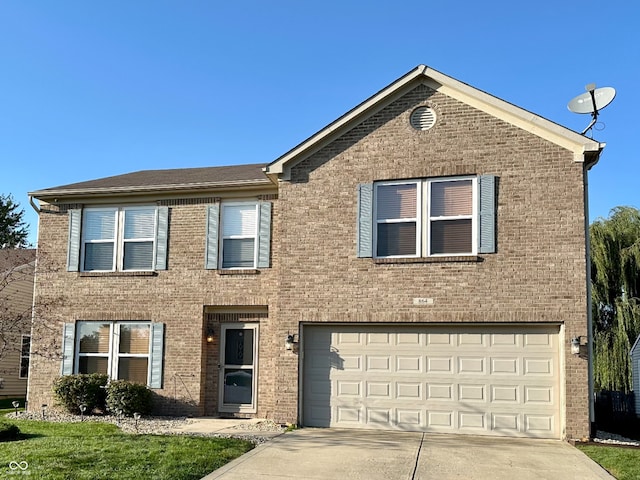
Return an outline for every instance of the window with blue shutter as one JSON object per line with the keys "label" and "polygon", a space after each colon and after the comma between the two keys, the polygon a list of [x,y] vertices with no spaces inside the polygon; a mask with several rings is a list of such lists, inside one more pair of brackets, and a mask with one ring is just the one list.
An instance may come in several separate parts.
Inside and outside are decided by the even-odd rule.
{"label": "window with blue shutter", "polygon": [[64,376],[74,373],[89,374],[98,373],[107,375],[114,380],[124,380],[147,385],[152,388],[162,388],[164,343],[164,325],[160,323],[137,321],[107,322],[101,321],[77,321],[79,322],[65,324],[63,334],[63,357],[61,371]]}
{"label": "window with blue shutter", "polygon": [[492,175],[449,177],[380,182],[358,185],[357,257],[393,258],[474,255],[480,253],[494,253],[496,249],[496,177]]}
{"label": "window with blue shutter", "polygon": [[74,209],[69,211],[69,239],[67,271],[142,271],[167,270],[168,224],[168,207],[143,206],[130,206],[132,207],[86,208],[82,210]]}
{"label": "window with blue shutter", "polygon": [[207,269],[245,269],[266,268],[270,266],[272,203],[267,201],[253,202],[241,202],[228,202],[210,205],[207,209],[207,216],[205,256],[205,265]]}

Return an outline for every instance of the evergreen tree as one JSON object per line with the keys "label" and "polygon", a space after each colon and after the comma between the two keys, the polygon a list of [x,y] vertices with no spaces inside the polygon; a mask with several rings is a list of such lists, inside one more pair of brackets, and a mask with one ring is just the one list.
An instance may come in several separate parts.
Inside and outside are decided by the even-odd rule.
{"label": "evergreen tree", "polygon": [[11,195],[6,195],[0,194],[0,248],[25,248],[29,246],[27,241],[28,233],[27,226],[23,220],[24,214],[24,210],[19,208],[19,204],[15,203]]}
{"label": "evergreen tree", "polygon": [[627,392],[632,390],[632,372],[629,352],[640,331],[640,211],[631,207],[617,207],[611,210],[609,218],[605,219],[599,218],[590,225],[591,257],[592,307],[594,326],[594,381],[596,389],[615,390]]}

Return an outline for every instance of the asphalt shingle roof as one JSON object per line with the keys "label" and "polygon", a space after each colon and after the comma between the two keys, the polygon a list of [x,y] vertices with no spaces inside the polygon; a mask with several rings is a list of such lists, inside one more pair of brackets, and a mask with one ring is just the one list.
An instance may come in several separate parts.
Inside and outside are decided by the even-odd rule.
{"label": "asphalt shingle roof", "polygon": [[243,165],[159,170],[146,170],[70,184],[34,191],[29,194],[35,197],[39,197],[61,193],[78,193],[96,191],[150,189],[155,187],[165,189],[172,187],[205,186],[212,186],[230,184],[253,183],[268,183],[269,179],[262,170],[267,164],[249,164]]}

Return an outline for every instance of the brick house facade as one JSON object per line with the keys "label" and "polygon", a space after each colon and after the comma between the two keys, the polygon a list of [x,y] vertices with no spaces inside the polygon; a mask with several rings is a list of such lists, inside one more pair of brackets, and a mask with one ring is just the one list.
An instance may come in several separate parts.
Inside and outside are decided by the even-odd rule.
{"label": "brick house facade", "polygon": [[[28,392],[31,408],[51,402],[51,382],[62,373],[102,370],[121,378],[145,379],[156,394],[156,409],[163,414],[255,416],[304,425],[399,429],[550,438],[581,438],[589,435],[589,360],[570,354],[570,338],[588,337],[586,171],[596,163],[603,145],[421,65],[270,164],[140,172],[32,192],[41,204],[36,303],[63,299],[49,323],[57,322],[59,359],[33,358]],[[34,327],[34,345],[45,334]]]}

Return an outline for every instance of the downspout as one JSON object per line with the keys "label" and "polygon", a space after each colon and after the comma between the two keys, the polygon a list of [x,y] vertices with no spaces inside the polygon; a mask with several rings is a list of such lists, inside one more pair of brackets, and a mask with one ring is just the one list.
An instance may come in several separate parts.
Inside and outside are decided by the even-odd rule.
{"label": "downspout", "polygon": [[40,214],[40,209],[35,203],[32,196],[30,194],[29,196],[29,202],[32,207],[36,212],[36,213]]}
{"label": "downspout", "polygon": [[[33,345],[34,333],[34,327],[37,320],[36,317],[36,274],[38,269],[39,257],[36,249],[36,257],[34,267],[33,287],[32,294],[30,339],[31,339],[30,346],[30,351]],[[33,361],[29,360],[29,367],[25,400],[25,406],[24,404],[25,411],[29,411],[29,404],[31,385]],[[38,215],[38,224],[39,222],[40,209],[35,203],[32,196],[29,194],[29,203]],[[29,353],[31,357],[31,351]]]}
{"label": "downspout", "polygon": [[596,163],[598,158],[596,156],[596,160],[590,162],[585,158],[583,170],[585,226],[586,273],[587,312],[587,342],[588,354],[587,358],[588,362],[588,384],[589,404],[590,438],[594,438],[596,431],[595,412],[593,355],[593,326],[592,303],[591,268],[589,209],[588,184],[588,170]]}

